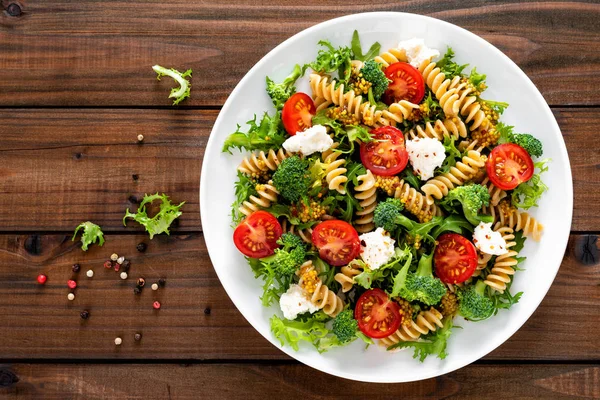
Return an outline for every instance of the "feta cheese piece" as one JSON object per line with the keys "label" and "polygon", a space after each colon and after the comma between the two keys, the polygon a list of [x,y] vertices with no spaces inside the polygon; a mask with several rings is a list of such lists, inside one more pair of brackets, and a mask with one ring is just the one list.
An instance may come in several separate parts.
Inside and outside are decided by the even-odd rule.
{"label": "feta cheese piece", "polygon": [[319,310],[309,299],[306,291],[300,286],[296,284],[292,284],[286,293],[282,294],[280,298],[280,307],[285,318],[291,320],[295,319],[300,314],[307,312],[313,313]]}
{"label": "feta cheese piece", "polygon": [[283,144],[283,147],[290,152],[299,152],[306,156],[318,152],[322,152],[328,150],[333,144],[333,140],[327,133],[326,127],[322,125],[315,125],[304,131],[300,131],[286,140]]}
{"label": "feta cheese piece", "polygon": [[359,236],[361,247],[360,255],[362,259],[368,266],[372,270],[377,269],[388,262],[395,254],[394,247],[395,240],[391,238],[383,228],[377,228],[375,231],[363,234]]}
{"label": "feta cheese piece", "polygon": [[507,253],[506,242],[500,233],[492,230],[491,227],[492,223],[485,223],[481,222],[474,230],[473,237],[473,242],[480,251],[487,254],[496,255],[502,255]]}
{"label": "feta cheese piece", "polygon": [[406,147],[412,167],[417,175],[420,176],[421,180],[427,180],[433,177],[434,171],[436,168],[441,166],[446,157],[445,149],[442,143],[436,139],[432,138],[418,138],[406,141]]}
{"label": "feta cheese piece", "polygon": [[420,38],[412,38],[412,39],[401,41],[398,46],[398,49],[405,50],[407,58],[409,63],[416,68],[419,68],[421,64],[425,61],[439,56],[441,54],[438,50],[427,47],[424,43],[424,39]]}

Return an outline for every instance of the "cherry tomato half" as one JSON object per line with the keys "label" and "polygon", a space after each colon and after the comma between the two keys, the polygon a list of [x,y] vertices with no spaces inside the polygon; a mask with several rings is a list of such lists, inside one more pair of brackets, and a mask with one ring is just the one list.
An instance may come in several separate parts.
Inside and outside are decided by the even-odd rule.
{"label": "cherry tomato half", "polygon": [[236,228],[233,235],[234,243],[240,252],[249,257],[254,258],[262,258],[274,254],[274,250],[280,246],[276,242],[280,237],[282,233],[282,227],[276,218],[271,214],[265,211],[256,211],[244,219]]}
{"label": "cherry tomato half", "polygon": [[390,176],[395,175],[402,171],[406,166],[408,162],[408,153],[405,148],[403,132],[394,127],[386,126],[370,131],[374,139],[370,142],[361,144],[360,149],[360,156],[363,165],[375,174],[379,175]]}
{"label": "cherry tomato half", "polygon": [[406,100],[415,104],[419,104],[423,99],[425,92],[425,86],[423,78],[420,72],[410,64],[403,62],[398,62],[388,66],[383,73],[392,81],[383,96],[383,101],[389,105],[402,100]]}
{"label": "cherry tomato half", "polygon": [[434,256],[435,273],[442,282],[454,284],[463,282],[472,276],[477,266],[477,254],[476,249],[472,242],[460,235],[455,233],[447,233],[442,235],[437,239],[438,243],[435,249]]}
{"label": "cherry tomato half", "polygon": [[383,290],[377,288],[368,290],[359,297],[355,309],[355,318],[358,322],[359,329],[367,336],[372,338],[379,339],[387,337],[394,333],[399,327],[403,318],[398,304],[391,300]]}
{"label": "cherry tomato half", "polygon": [[534,163],[527,151],[519,145],[509,143],[498,145],[493,149],[486,164],[487,173],[492,183],[499,188],[503,190],[511,190],[517,187],[521,183],[528,181],[533,176],[534,170]]}
{"label": "cherry tomato half", "polygon": [[319,251],[319,256],[328,263],[333,266],[342,266],[347,264],[358,256],[360,252],[360,243],[357,231],[349,223],[339,220],[330,220],[319,223],[313,230],[312,239],[314,244]]}
{"label": "cherry tomato half", "polygon": [[285,103],[282,112],[282,121],[287,132],[292,136],[296,134],[297,132],[306,130],[312,126],[312,118],[316,113],[316,108],[311,97],[304,93],[299,92],[291,96]]}

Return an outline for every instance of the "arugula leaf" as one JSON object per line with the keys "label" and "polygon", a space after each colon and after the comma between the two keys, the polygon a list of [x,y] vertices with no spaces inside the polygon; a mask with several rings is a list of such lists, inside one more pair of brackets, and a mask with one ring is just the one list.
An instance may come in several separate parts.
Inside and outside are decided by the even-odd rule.
{"label": "arugula leaf", "polygon": [[455,138],[452,136],[445,136],[444,138],[443,145],[446,153],[446,157],[440,167],[436,169],[435,174],[436,175],[447,173],[451,170],[450,169],[456,165],[456,162],[462,158],[462,153],[456,148],[455,143]]}
{"label": "arugula leaf", "polygon": [[424,107],[424,111],[422,113],[423,120],[426,122],[434,122],[439,119],[440,120],[445,120],[445,115],[442,108],[436,98],[432,95],[432,91],[426,86],[426,95],[423,102]]}
{"label": "arugula leaf", "polygon": [[353,58],[360,61],[366,61],[372,59],[379,54],[381,47],[380,43],[378,42],[373,43],[366,54],[362,55],[362,47],[360,41],[359,35],[356,29],[353,33],[351,44],[352,54],[353,52]]}
{"label": "arugula leaf", "polygon": [[340,47],[337,49],[328,41],[322,40],[317,43],[324,48],[318,51],[317,59],[315,61],[304,66],[303,71],[305,70],[307,66],[319,73],[331,73],[337,71],[338,75],[337,85],[347,83],[351,75],[352,50],[348,47]]}
{"label": "arugula leaf", "polygon": [[524,292],[518,292],[513,296],[510,291],[510,288],[512,284],[512,281],[507,283],[507,286],[503,293],[495,292],[490,296],[494,304],[495,309],[494,314],[495,315],[502,309],[510,309],[513,305],[518,303],[520,299]]}
{"label": "arugula leaf", "polygon": [[98,242],[98,246],[103,246],[104,242],[103,233],[99,226],[89,221],[80,223],[76,228],[71,241],[74,241],[79,231],[83,228],[83,231],[81,239],[82,245],[81,247],[83,251],[87,251],[90,244]]}
{"label": "arugula leaf", "polygon": [[514,232],[514,234],[515,238],[513,239],[516,244],[510,249],[513,250],[517,252],[518,253],[524,248],[524,244],[527,238],[527,237],[524,236],[522,231],[516,231],[518,232]]}
{"label": "arugula leaf", "polygon": [[440,359],[444,360],[447,356],[446,348],[448,339],[452,333],[453,321],[450,317],[445,322],[442,328],[423,337],[423,340],[417,341],[400,342],[387,348],[387,350],[393,350],[393,349],[410,347],[414,348],[413,358],[418,358],[422,362],[430,355],[435,355]]}
{"label": "arugula leaf", "polygon": [[[140,224],[144,226],[151,239],[156,235],[164,232],[168,235],[170,226],[173,221],[183,214],[179,209],[186,203],[183,202],[178,205],[172,205],[168,196],[164,194],[160,195],[157,193],[154,195],[145,195],[135,214],[130,212],[128,208],[123,219],[123,225],[126,226],[126,219],[129,218],[133,219]],[[151,203],[156,200],[161,200],[159,212],[152,218],[148,217],[146,210],[146,205]]]}
{"label": "arugula leaf", "polygon": [[460,65],[454,62],[454,58],[455,54],[452,48],[448,46],[447,51],[442,59],[438,61],[436,65],[437,65],[446,76],[446,78],[452,78],[456,76],[462,76],[462,72],[469,64]]}
{"label": "arugula leaf", "polygon": [[538,207],[538,201],[544,192],[548,190],[548,188],[541,179],[541,174],[548,170],[547,163],[550,159],[544,159],[533,164],[540,172],[535,173],[529,181],[520,184],[512,191],[511,200],[513,206],[526,210],[532,207]]}
{"label": "arugula leaf", "polygon": [[324,321],[330,319],[321,311],[320,311],[303,320],[290,320],[282,319],[274,315],[270,320],[271,331],[280,342],[282,346],[289,344],[295,351],[299,351],[299,341],[306,341],[318,347],[318,341],[326,336],[329,332],[325,325]]}
{"label": "arugula leaf", "polygon": [[256,114],[253,119],[246,123],[249,127],[247,133],[240,130],[240,125],[237,126],[237,130],[228,136],[223,145],[222,152],[227,152],[232,154],[231,149],[236,147],[241,151],[244,149],[250,151],[258,150],[267,151],[271,149],[280,149],[287,136],[281,121],[281,111],[277,111],[273,118],[265,112],[260,122],[258,124]]}
{"label": "arugula leaf", "polygon": [[401,268],[399,273],[393,278],[393,284],[391,293],[388,295],[392,298],[398,297],[403,286],[406,280],[409,268],[408,266],[411,264],[413,258],[412,253],[409,253],[405,263]]}
{"label": "arugula leaf", "polygon": [[191,86],[190,82],[187,78],[192,76],[192,69],[189,69],[183,73],[182,73],[177,70],[172,68],[170,69],[165,68],[159,65],[155,65],[151,68],[157,73],[157,81],[163,76],[168,76],[175,80],[179,85],[179,87],[173,88],[170,93],[169,98],[175,98],[173,105],[176,105],[186,98],[190,96]]}
{"label": "arugula leaf", "polygon": [[444,219],[439,226],[434,229],[431,235],[435,240],[442,233],[447,231],[454,232],[460,234],[466,231],[471,232],[473,231],[473,227],[462,215],[452,214]]}
{"label": "arugula leaf", "polygon": [[417,189],[421,188],[422,183],[419,177],[418,177],[412,172],[412,168],[405,168],[402,172],[400,176],[401,180],[403,180],[409,184],[411,186]]}

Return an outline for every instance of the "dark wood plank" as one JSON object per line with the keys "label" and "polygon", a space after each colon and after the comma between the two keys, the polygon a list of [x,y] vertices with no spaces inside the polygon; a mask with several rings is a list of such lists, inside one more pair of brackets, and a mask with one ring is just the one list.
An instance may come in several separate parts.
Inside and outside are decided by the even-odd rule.
{"label": "dark wood plank", "polygon": [[378,385],[350,381],[328,375],[300,365],[221,364],[209,365],[95,365],[17,364],[0,366],[0,375],[14,374],[20,381],[8,388],[0,389],[0,395],[7,399],[31,399],[35,398],[60,399],[72,398],[183,399],[211,398],[226,399],[262,399],[266,398],[307,399],[337,398],[342,396],[346,399],[469,399],[526,398],[587,399],[600,397],[600,367],[592,365],[524,365],[512,364],[495,366],[491,365],[472,365],[446,375],[418,382]]}
{"label": "dark wood plank", "polygon": [[[65,235],[8,235],[0,235],[0,313],[2,320],[0,327],[0,355],[4,358],[25,360],[30,358],[61,359],[289,359],[260,336],[244,319],[230,301],[220,284],[209,261],[202,235],[159,236],[150,242],[145,235],[108,235],[104,248],[94,246],[85,254]],[[597,287],[600,270],[597,236],[574,235],[571,239],[566,256],[555,282],[539,308],[526,324],[506,343],[486,358],[490,360],[600,360],[600,348],[597,344],[597,311],[600,304],[600,293]],[[115,271],[104,269],[102,264],[113,252],[131,259],[130,278],[123,282]],[[166,287],[156,293],[146,286],[141,296],[134,295],[135,279],[144,275],[148,286],[160,277],[167,278]],[[71,266],[76,262],[81,264],[75,301],[68,301],[66,281],[72,277]],[[45,287],[36,284],[36,276],[41,273],[49,275]],[[136,244],[142,241],[150,245],[144,255],[136,251]],[[157,312],[151,308],[153,299],[159,299],[164,307]],[[132,338],[137,331],[144,333],[142,343],[135,343]],[[88,309],[91,315],[87,321],[80,320],[79,312]],[[96,272],[93,279],[86,278],[85,273],[91,267]],[[116,336],[123,337],[123,344],[117,348],[113,342]],[[210,307],[209,316],[203,311]]]}
{"label": "dark wood plank", "polygon": [[[0,210],[11,210],[11,213],[0,213],[0,231],[70,231],[82,221],[92,220],[101,225],[107,232],[140,230],[133,224],[125,228],[121,221],[126,208],[134,206],[131,196],[140,199],[144,193],[165,192],[176,201],[187,201],[178,231],[200,231],[199,202],[199,180],[202,157],[217,111],[171,110],[34,110],[0,110],[0,152]],[[600,108],[569,109],[562,108],[554,110],[571,155],[575,193],[573,229],[577,231],[595,231],[600,225],[600,215],[591,205],[600,203],[600,176],[599,161],[600,138],[596,128],[600,123]],[[138,145],[135,138],[141,133],[145,136],[144,145]]]}
{"label": "dark wood plank", "polygon": [[61,105],[168,105],[167,92],[171,82],[157,83],[150,67],[156,63],[181,68],[194,68],[192,97],[186,105],[221,105],[235,85],[260,58],[285,39],[306,28],[331,18],[353,13],[373,11],[399,11],[430,15],[456,24],[478,34],[498,47],[519,64],[538,86],[550,104],[600,104],[600,92],[595,89],[600,85],[600,33],[597,26],[600,4],[580,2],[539,2],[497,1],[492,4],[484,1],[444,1],[422,0],[395,4],[366,2],[341,3],[333,0],[312,0],[265,5],[243,0],[232,1],[190,2],[185,0],[132,2],[64,1],[47,2],[20,0],[23,12],[19,18],[0,13],[0,106]]}

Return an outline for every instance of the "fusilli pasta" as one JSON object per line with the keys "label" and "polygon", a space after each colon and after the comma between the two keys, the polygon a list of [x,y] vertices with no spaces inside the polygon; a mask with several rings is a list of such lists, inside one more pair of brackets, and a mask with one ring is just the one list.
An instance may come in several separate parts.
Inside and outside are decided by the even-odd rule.
{"label": "fusilli pasta", "polygon": [[380,343],[388,347],[401,341],[413,341],[418,339],[421,335],[425,335],[438,329],[443,327],[442,317],[443,318],[442,313],[433,307],[430,310],[422,311],[418,314],[417,318],[407,325],[403,325],[394,333],[386,338],[380,339]]}
{"label": "fusilli pasta", "polygon": [[377,196],[375,184],[375,179],[371,171],[368,169],[366,173],[357,177],[358,185],[354,187],[355,193],[354,197],[358,200],[362,210],[354,212],[357,218],[353,221],[356,229],[359,233],[371,232],[375,227],[373,221],[374,211],[377,205]]}
{"label": "fusilli pasta", "polygon": [[310,296],[309,300],[317,307],[330,317],[334,317],[342,311],[344,307],[344,301],[339,297],[326,286],[322,282],[318,275],[318,271],[316,271],[312,261],[306,261],[301,267],[298,273],[300,277],[298,284],[308,292]]}
{"label": "fusilli pasta", "polygon": [[380,64],[385,68],[386,68],[391,64],[398,62],[407,62],[406,52],[404,49],[392,48],[385,52],[377,56],[373,60]]}
{"label": "fusilli pasta", "polygon": [[459,95],[457,89],[451,89],[452,85],[456,85],[459,81],[460,77],[456,77],[451,80],[446,78],[445,74],[437,67],[435,62],[424,62],[419,68],[420,71],[427,85],[435,95],[447,118],[448,117],[453,117],[458,115],[459,109]]}
{"label": "fusilli pasta", "polygon": [[507,193],[503,190],[497,187],[491,182],[487,176],[480,184],[487,188],[490,195],[490,206],[495,206],[503,199],[507,196]]}
{"label": "fusilli pasta", "polygon": [[251,195],[248,200],[244,201],[240,207],[239,211],[246,216],[250,215],[250,214],[263,208],[268,208],[273,203],[277,201],[277,197],[279,193],[270,180],[268,184],[260,184],[256,185],[256,189],[258,196]]}
{"label": "fusilli pasta", "polygon": [[441,210],[434,204],[429,204],[426,200],[425,196],[403,180],[402,179],[395,190],[394,197],[401,200],[406,210],[417,217],[420,222],[425,222],[430,220],[435,215],[441,215]]}
{"label": "fusilli pasta", "polygon": [[238,168],[239,171],[247,175],[255,177],[259,177],[270,171],[275,171],[277,167],[284,159],[288,158],[290,154],[286,152],[282,147],[276,152],[272,149],[267,153],[261,151],[257,153],[253,153],[243,159]]}
{"label": "fusilli pasta", "polygon": [[453,137],[454,139],[465,138],[468,133],[466,126],[461,119],[457,117],[443,119],[443,121],[438,119],[434,123],[428,122],[423,126],[421,125],[417,125],[407,133],[408,139],[423,138],[434,138],[441,141],[446,137]]}
{"label": "fusilli pasta", "polygon": [[513,229],[505,227],[500,227],[497,232],[501,233],[503,238],[506,242],[507,253],[502,255],[497,256],[492,268],[484,281],[484,283],[498,292],[503,293],[515,272],[514,268],[519,262],[514,258],[518,253],[510,248],[515,246]]}
{"label": "fusilli pasta", "polygon": [[511,205],[505,198],[499,202],[497,206],[483,207],[481,211],[485,214],[491,215],[494,219],[494,229],[498,229],[502,227],[506,227],[514,229],[516,231],[522,231],[524,236],[532,237],[535,241],[539,241],[541,238],[543,230],[543,225],[539,223],[536,219],[526,212],[519,210]]}
{"label": "fusilli pasta", "polygon": [[346,162],[344,158],[338,158],[342,154],[333,150],[339,146],[339,143],[334,143],[334,145],[329,149],[322,153],[322,159],[325,165],[325,178],[329,188],[329,190],[335,190],[341,194],[347,193],[344,187],[348,179],[345,174],[347,170],[344,166]]}
{"label": "fusilli pasta", "polygon": [[350,262],[347,266],[341,267],[339,272],[333,277],[341,286],[343,294],[352,289],[354,282],[354,277],[358,275],[362,272],[362,268],[359,263]]}
{"label": "fusilli pasta", "polygon": [[299,229],[298,226],[292,224],[285,218],[281,224],[282,226],[282,231],[285,233],[290,233],[298,235],[303,241],[309,244],[312,244],[312,228],[305,228]]}

